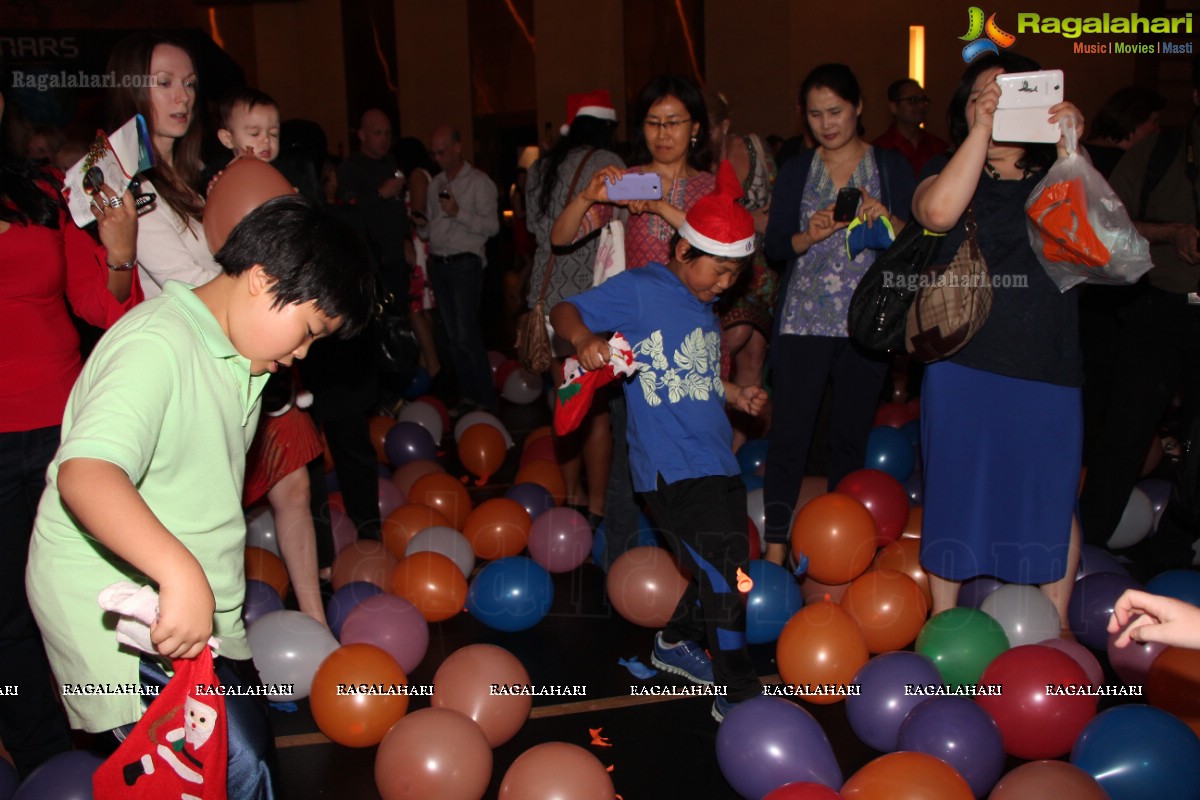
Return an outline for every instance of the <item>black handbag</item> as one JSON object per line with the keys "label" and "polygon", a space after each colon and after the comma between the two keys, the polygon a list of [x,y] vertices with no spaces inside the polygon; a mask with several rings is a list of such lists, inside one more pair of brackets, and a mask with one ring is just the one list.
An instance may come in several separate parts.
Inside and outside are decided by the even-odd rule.
{"label": "black handbag", "polygon": [[377,287],[379,302],[373,324],[378,342],[377,365],[381,371],[401,375],[411,372],[419,360],[419,346],[408,316],[407,310],[379,280]]}
{"label": "black handbag", "polygon": [[905,348],[905,326],[909,308],[915,297],[921,275],[934,258],[944,235],[931,232],[914,222],[909,222],[886,251],[877,258],[864,274],[853,293],[848,310],[848,330],[850,338],[863,349],[884,353],[902,352]]}

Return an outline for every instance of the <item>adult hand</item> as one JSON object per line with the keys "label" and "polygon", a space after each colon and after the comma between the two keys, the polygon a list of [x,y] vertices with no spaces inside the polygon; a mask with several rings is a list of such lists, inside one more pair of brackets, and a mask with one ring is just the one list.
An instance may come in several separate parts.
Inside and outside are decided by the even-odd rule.
{"label": "adult hand", "polygon": [[1173,237],[1177,255],[1187,263],[1193,265],[1200,264],[1200,230],[1195,226],[1184,223],[1178,226]]}
{"label": "adult hand", "polygon": [[985,129],[990,138],[994,120],[994,116],[1001,94],[1001,89],[995,79],[998,71],[975,98],[975,114],[972,129],[978,128]]}
{"label": "adult hand", "polygon": [[870,226],[879,218],[888,215],[888,210],[881,201],[864,193],[862,195],[862,201],[859,208],[858,217],[866,222]]}
{"label": "adult hand", "polygon": [[[1064,121],[1069,125],[1074,125],[1077,143],[1083,141],[1085,119],[1081,111],[1071,102],[1065,101],[1049,107],[1049,123],[1057,125]],[[1066,145],[1066,137],[1065,133],[1060,137],[1057,147],[1059,157],[1067,156]]]}
{"label": "adult hand", "polygon": [[1200,648],[1200,608],[1177,599],[1155,595],[1139,590],[1129,589],[1119,597],[1107,627],[1109,634],[1121,631],[1114,643],[1116,647],[1126,647],[1131,641],[1140,643],[1155,642],[1191,648]]}
{"label": "adult hand", "polygon": [[93,197],[90,209],[98,222],[98,232],[101,243],[106,248],[108,264],[121,265],[133,261],[136,257],[137,225],[137,212],[132,194],[127,188],[115,206],[111,203],[116,193],[106,184],[102,184]]}
{"label": "adult hand", "polygon": [[579,195],[590,203],[609,202],[606,181],[614,184],[623,179],[625,173],[621,168],[610,164],[596,171]]}
{"label": "adult hand", "polygon": [[379,186],[377,191],[380,198],[385,199],[392,199],[402,196],[405,186],[405,177],[401,174],[397,173],[396,175],[385,180]]}
{"label": "adult hand", "polygon": [[456,217],[460,209],[453,194],[446,188],[446,196],[439,195],[439,203],[444,214],[449,217]]}
{"label": "adult hand", "polygon": [[833,221],[833,204],[828,207],[816,211],[810,219],[807,231],[809,238],[813,244],[824,240],[838,230],[844,229],[849,223]]}

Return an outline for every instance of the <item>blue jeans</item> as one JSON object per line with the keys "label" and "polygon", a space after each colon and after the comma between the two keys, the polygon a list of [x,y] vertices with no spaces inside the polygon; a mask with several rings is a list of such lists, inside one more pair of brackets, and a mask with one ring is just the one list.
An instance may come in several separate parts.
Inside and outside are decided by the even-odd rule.
{"label": "blue jeans", "polygon": [[462,399],[492,409],[498,407],[498,399],[483,337],[480,315],[484,275],[484,267],[480,257],[469,253],[460,253],[446,257],[430,255],[427,269],[449,344],[451,358],[457,374]]}

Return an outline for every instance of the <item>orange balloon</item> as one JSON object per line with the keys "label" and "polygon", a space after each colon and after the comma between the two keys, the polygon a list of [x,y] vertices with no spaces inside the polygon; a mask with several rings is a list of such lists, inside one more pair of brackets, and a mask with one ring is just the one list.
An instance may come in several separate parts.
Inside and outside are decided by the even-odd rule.
{"label": "orange balloon", "polygon": [[433,526],[452,527],[450,522],[438,509],[419,503],[409,503],[394,510],[383,521],[381,533],[383,543],[397,560],[404,558],[408,544],[417,533]]}
{"label": "orange balloon", "polygon": [[552,435],[552,427],[547,425],[536,428],[527,435],[522,445],[523,449],[522,452],[529,447],[529,445],[541,438]]}
{"label": "orange balloon", "polygon": [[[408,710],[408,696],[393,687],[407,686],[407,677],[394,658],[382,649],[370,644],[357,643],[340,646],[323,661],[314,676],[309,701],[314,720],[322,732],[333,741],[349,747],[368,747],[379,743],[387,732]],[[346,691],[352,688],[376,688],[376,693]]]}
{"label": "orange balloon", "polygon": [[380,541],[368,540],[355,540],[337,553],[332,566],[331,583],[335,591],[352,582],[363,581],[372,583],[387,591],[389,584],[391,572],[397,562],[396,558]]}
{"label": "orange balloon", "polygon": [[533,698],[523,694],[492,694],[492,685],[526,685],[531,678],[519,659],[503,648],[488,644],[472,644],[457,650],[442,662],[433,679],[434,690],[430,705],[436,708],[446,708],[461,712],[475,721],[483,731],[491,747],[496,747],[510,740],[520,729],[529,715]]}
{"label": "orange balloon", "polygon": [[508,498],[493,498],[482,503],[470,513],[462,530],[477,557],[482,559],[491,560],[517,555],[523,551],[527,545],[532,522],[530,515],[520,503]]}
{"label": "orange balloon", "polygon": [[923,522],[923,506],[914,506],[909,509],[908,520],[900,536],[904,537],[920,539],[921,533]]}
{"label": "orange balloon", "polygon": [[914,642],[926,620],[928,604],[920,588],[912,578],[896,570],[884,569],[868,571],[852,581],[840,604],[858,625],[869,651],[874,654],[899,650]]}
{"label": "orange balloon", "polygon": [[499,800],[611,800],[616,795],[612,780],[603,764],[591,753],[579,746],[564,742],[547,742],[536,745],[523,753],[514,761],[504,775],[498,795]]}
{"label": "orange balloon", "polygon": [[635,624],[652,628],[662,627],[672,618],[688,584],[668,550],[653,546],[642,546],[630,549],[617,558],[608,572],[606,585],[609,601],[623,618]]}
{"label": "orange balloon", "polygon": [[463,610],[467,595],[468,585],[461,571],[452,560],[441,554],[429,551],[422,551],[401,559],[392,572],[390,587],[391,592],[407,600],[415,606],[427,621],[434,622],[448,619]]}
{"label": "orange balloon", "polygon": [[849,587],[851,582],[836,584],[823,584],[806,575],[801,582],[801,589],[805,604],[815,603],[827,599],[835,603],[840,603]]}
{"label": "orange balloon", "polygon": [[513,481],[514,484],[526,482],[535,483],[544,487],[552,496],[556,504],[561,506],[565,500],[566,488],[565,481],[557,464],[551,461],[543,460],[533,460],[520,467]]}
{"label": "orange balloon", "polygon": [[381,742],[375,759],[374,774],[377,789],[383,800],[419,800],[426,798],[441,800],[480,800],[487,791],[493,768],[493,754],[479,726],[463,714],[449,709],[425,708],[413,712],[397,722]]}
{"label": "orange balloon", "polygon": [[458,441],[458,454],[461,462],[467,470],[479,478],[478,485],[482,485],[503,466],[507,450],[506,442],[503,435],[496,427],[483,423],[478,423],[467,428]]}
{"label": "orange balloon", "polygon": [[396,420],[390,416],[379,414],[369,417],[369,430],[371,441],[376,453],[378,464],[391,464],[385,452],[386,435],[388,431],[396,425]]}
{"label": "orange balloon", "polygon": [[445,473],[429,473],[418,478],[413,484],[407,497],[410,503],[422,503],[438,510],[450,521],[451,527],[461,532],[472,509],[471,499],[467,490],[457,478]]}
{"label": "orange balloon", "polygon": [[285,566],[281,558],[270,551],[263,548],[248,545],[245,549],[245,576],[247,580],[256,580],[266,583],[276,590],[281,598],[286,598],[289,590],[289,577]]}
{"label": "orange balloon", "polygon": [[1061,798],[1065,800],[1109,800],[1109,795],[1091,775],[1073,764],[1055,760],[1043,760],[1023,764],[1003,776],[990,793],[987,800],[1034,800],[1040,798]]}
{"label": "orange balloon", "polygon": [[1178,717],[1200,736],[1200,651],[1171,646],[1161,652],[1152,662],[1146,681],[1146,693],[1149,704],[1162,709]]}
{"label": "orange balloon", "polygon": [[405,463],[396,469],[392,474],[392,483],[403,492],[405,497],[409,497],[413,483],[422,476],[433,473],[445,473],[444,467],[433,461],[421,459]]}
{"label": "orange balloon", "polygon": [[858,626],[846,611],[833,602],[819,602],[800,609],[785,625],[777,643],[777,662],[782,680],[803,690],[803,699],[816,704],[832,704],[844,700],[855,675],[868,660],[869,654]]}
{"label": "orange balloon", "polygon": [[813,499],[800,509],[793,521],[791,539],[793,556],[799,561],[802,556],[808,559],[807,573],[820,582],[834,584],[848,582],[866,570],[875,554],[876,526],[869,510],[855,498],[835,491]]}
{"label": "orange balloon", "polygon": [[245,157],[235,160],[226,167],[208,192],[203,214],[203,226],[210,251],[215,254],[224,244],[235,226],[249,213],[271,199],[294,194],[296,190],[280,172],[269,164],[256,158]]}
{"label": "orange balloon", "polygon": [[925,597],[928,604],[932,606],[932,599],[928,576],[921,565],[919,556],[920,550],[920,539],[903,537],[882,548],[875,558],[872,569],[892,569],[905,573],[917,583]]}
{"label": "orange balloon", "polygon": [[[918,752],[897,752],[879,757],[865,765],[844,784],[840,791],[844,800],[974,800],[974,795],[965,779],[952,767],[934,756]],[[1026,795],[1028,800],[1045,795]]]}

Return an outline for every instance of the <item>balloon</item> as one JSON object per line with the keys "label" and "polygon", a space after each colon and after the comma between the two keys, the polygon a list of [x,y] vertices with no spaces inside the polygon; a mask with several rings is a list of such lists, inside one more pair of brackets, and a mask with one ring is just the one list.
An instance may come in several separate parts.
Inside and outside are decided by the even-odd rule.
{"label": "balloon", "polygon": [[429,403],[416,401],[408,403],[402,408],[397,416],[397,422],[413,422],[426,429],[435,444],[440,442],[444,433],[443,421],[438,409]]}
{"label": "balloon", "polygon": [[756,560],[762,558],[762,550],[765,544],[757,526],[751,518],[747,517],[747,535],[749,551],[749,559]]}
{"label": "balloon", "polygon": [[807,573],[820,582],[835,584],[850,581],[866,570],[875,554],[876,532],[874,521],[869,511],[856,499],[836,492],[817,497],[800,509],[792,523],[791,534],[792,552],[798,563],[804,563],[802,559],[807,559]]}
{"label": "balloon", "polygon": [[506,448],[512,448],[514,444],[512,438],[507,429],[495,415],[484,411],[472,411],[465,414],[455,423],[454,436],[456,442],[461,439],[464,432],[476,424],[482,423],[490,425],[500,431],[505,440]]}
{"label": "balloon", "polygon": [[1004,630],[1011,647],[1036,643],[1059,634],[1063,626],[1056,609],[1047,596],[1035,586],[1010,584],[998,588],[987,596],[979,608],[998,622]]}
{"label": "balloon", "polygon": [[365,581],[372,583],[386,590],[390,582],[391,573],[398,561],[381,541],[369,540],[358,540],[336,554],[332,567],[331,584],[335,591],[352,582]]}
{"label": "balloon", "polygon": [[844,800],[975,800],[967,781],[949,765],[934,756],[917,752],[896,752],[874,759],[847,780],[841,791]]}
{"label": "balloon", "polygon": [[1125,565],[1118,561],[1115,556],[1103,548],[1085,543],[1081,545],[1079,570],[1076,576],[1076,581],[1095,573],[1113,573],[1129,577],[1130,573]]}
{"label": "balloon", "polygon": [[431,473],[418,478],[414,483],[408,497],[409,501],[423,504],[439,510],[450,522],[450,526],[462,532],[472,508],[470,496],[465,487],[454,477],[444,473]]}
{"label": "balloon", "polygon": [[802,608],[784,626],[777,643],[776,656],[780,675],[784,683],[802,687],[808,685],[819,691],[804,694],[803,699],[816,704],[832,704],[844,700],[855,675],[868,661],[868,651],[856,622],[839,606],[830,602],[819,602]]}
{"label": "balloon", "polygon": [[465,578],[469,578],[475,563],[475,555],[469,542],[464,535],[448,526],[431,526],[414,535],[405,549],[405,556],[410,556],[418,552],[435,552],[445,556],[455,563]]}
{"label": "balloon", "polygon": [[[0,800],[11,800],[17,789],[20,781],[15,768],[9,761],[0,756]],[[90,778],[87,784],[90,790]]]}
{"label": "balloon", "polygon": [[736,452],[736,456],[742,475],[753,474],[765,466],[769,443],[768,439],[754,439],[743,442]]}
{"label": "balloon", "polygon": [[881,404],[877,410],[872,424],[875,428],[882,426],[899,429],[911,420],[911,415],[904,402],[890,402],[892,403]]}
{"label": "balloon", "polygon": [[[442,425],[442,434],[451,429],[451,423],[448,411],[444,403],[434,395],[424,394],[412,400],[412,404],[421,403],[426,404],[434,408],[437,412]],[[438,435],[435,440],[440,442],[442,437]]]}
{"label": "balloon", "polygon": [[900,537],[908,521],[909,513],[908,498],[903,486],[893,477],[882,471],[865,469],[850,473],[838,483],[836,491],[859,500],[871,514],[876,526],[876,546],[881,547]]}
{"label": "balloon", "polygon": [[404,495],[389,478],[379,477],[378,482],[378,501],[379,519],[384,519],[395,509],[405,504],[406,500]]}
{"label": "balloon", "polygon": [[901,535],[903,537],[920,539],[923,525],[923,508],[919,505],[914,506],[910,506],[908,516],[903,530]]}
{"label": "balloon", "polygon": [[468,516],[462,528],[463,533],[477,556],[482,559],[492,560],[516,555],[522,552],[528,543],[532,522],[529,515],[518,502],[505,498],[493,498],[482,503]]}
{"label": "balloon", "polygon": [[[592,561],[606,573],[609,569],[606,539],[606,522],[602,520],[595,528],[591,551]],[[650,522],[643,512],[639,511],[638,516],[638,527],[634,546],[641,547],[659,547],[660,543],[657,535]]]}
{"label": "balloon", "polygon": [[924,482],[922,471],[914,469],[910,476],[902,483],[911,506],[923,506]]}
{"label": "balloon", "polygon": [[1099,661],[1091,650],[1075,641],[1063,639],[1057,637],[1044,640],[1038,644],[1058,650],[1065,653],[1074,659],[1083,669],[1091,686],[1100,686],[1104,681],[1104,671]]}
{"label": "balloon", "polygon": [[759,536],[764,535],[765,527],[765,516],[764,491],[761,489],[747,489],[747,515],[752,520],[756,527]]}
{"label": "balloon", "polygon": [[244,556],[246,579],[260,581],[269,585],[278,593],[281,598],[286,598],[289,590],[289,581],[287,571],[280,557],[269,551],[259,547],[246,547]]}
{"label": "balloon", "polygon": [[547,742],[533,747],[521,754],[506,771],[499,792],[499,800],[611,800],[616,795],[611,778],[602,763],[593,755],[579,746],[562,742]]}
{"label": "balloon", "polygon": [[518,368],[510,373],[506,378],[501,389],[501,396],[505,399],[520,405],[530,404],[542,396],[543,382],[541,375],[536,375],[523,368]]}
{"label": "balloon", "polygon": [[753,587],[746,597],[746,639],[749,644],[762,644],[776,641],[787,621],[802,607],[804,603],[800,588],[795,578],[789,571],[778,565],[764,560],[750,560],[746,569],[747,574],[753,582]]}
{"label": "balloon", "polygon": [[385,452],[390,463],[395,467],[399,467],[409,462],[419,460],[433,460],[437,458],[437,447],[428,430],[414,422],[397,422],[388,431],[385,438]]}
{"label": "balloon", "polygon": [[1001,733],[995,721],[978,705],[965,697],[935,696],[921,703],[910,712],[900,727],[898,738],[898,750],[924,753],[936,757],[955,769],[967,782],[975,797],[983,797],[995,784],[1003,772],[1005,755]]}
{"label": "balloon", "polygon": [[493,766],[492,751],[480,727],[464,714],[445,708],[423,708],[403,717],[385,735],[376,754],[374,771],[376,787],[383,800],[416,800],[420,798],[436,798],[440,800],[481,800],[488,788]]}
{"label": "balloon", "polygon": [[1172,481],[1160,478],[1145,478],[1139,481],[1136,485],[1147,497],[1151,504],[1153,515],[1153,522],[1152,531],[1157,529],[1163,513],[1169,501],[1173,488]]}
{"label": "balloon", "polygon": [[734,705],[727,714],[717,731],[716,743],[717,761],[723,775],[741,797],[758,798],[787,783],[805,781],[832,787],[841,785],[842,774],[829,742],[819,723],[803,708],[782,698],[759,696]]}
{"label": "balloon", "polygon": [[1194,605],[1200,605],[1200,573],[1193,569],[1175,569],[1160,573],[1146,583],[1145,590],[1150,593],[1175,598]]}
{"label": "balloon", "polygon": [[1006,774],[996,785],[989,796],[989,800],[1033,800],[1037,798],[1058,798],[1074,800],[1110,800],[1109,796],[1093,777],[1072,764],[1060,761],[1043,760],[1023,764]]}
{"label": "balloon", "polygon": [[240,158],[231,162],[222,172],[219,179],[209,189],[203,212],[203,227],[210,252],[217,254],[236,225],[248,214],[269,200],[279,197],[295,194],[296,190],[280,172],[269,164],[256,158]]}
{"label": "balloon", "polygon": [[920,539],[902,538],[885,546],[876,554],[872,569],[892,569],[905,573],[914,580],[921,589],[928,603],[932,606],[932,597],[928,577],[920,563]]}
{"label": "balloon", "polygon": [[1169,712],[1187,724],[1200,736],[1200,651],[1172,646],[1167,648],[1150,664],[1146,680],[1146,691],[1147,699],[1151,705]]}
{"label": "balloon", "polygon": [[918,450],[921,442],[920,433],[920,424],[919,419],[915,419],[910,417],[909,421],[900,426],[900,430],[908,437],[910,444],[914,447],[914,451]]}
{"label": "balloon", "polygon": [[[343,508],[334,507],[334,497],[331,495],[330,510],[330,525],[332,530],[335,555],[356,542],[358,538],[357,531],[353,522]],[[337,497],[340,503],[340,492]]]}
{"label": "balloon", "polygon": [[497,630],[513,632],[527,629],[541,621],[548,612],[553,602],[554,594],[553,584],[547,571],[530,559],[522,556],[513,556],[488,563],[472,580],[466,599],[466,610],[486,625]]}
{"label": "balloon", "polygon": [[1159,709],[1139,704],[1129,704],[1111,708],[1096,716],[1082,731],[1071,752],[1070,762],[1092,776],[1112,800],[1197,800],[1200,796],[1200,741],[1184,722]]}
{"label": "balloon", "polygon": [[979,609],[985,599],[996,590],[1005,585],[1004,582],[989,576],[979,576],[962,582],[958,591],[957,606]]}
{"label": "balloon", "polygon": [[525,437],[523,444],[523,449],[527,448],[533,443],[544,437],[548,437],[553,435],[552,427],[548,424],[534,429]]}
{"label": "balloon", "polygon": [[747,491],[762,490],[765,485],[765,477],[753,474],[744,474],[740,477]]}
{"label": "balloon", "polygon": [[[388,431],[397,423],[393,417],[377,413],[369,418],[369,430],[373,446],[375,450],[377,459],[380,464],[388,464],[386,449],[386,439]],[[325,452],[330,452],[326,443]]]}
{"label": "balloon", "polygon": [[1133,546],[1146,537],[1150,532],[1154,524],[1154,512],[1150,501],[1143,491],[1135,486],[1132,490],[1121,518],[1106,545],[1109,549],[1119,549]]}
{"label": "balloon", "polygon": [[1007,638],[1001,625],[982,611],[965,608],[952,608],[935,615],[927,622],[916,640],[915,650],[933,660],[946,684],[954,686],[977,684],[986,666],[997,656],[1009,648]]}
{"label": "balloon", "polygon": [[283,688],[290,686],[294,691],[270,695],[270,699],[278,701],[296,700],[309,696],[314,675],[325,657],[338,648],[338,643],[328,628],[302,612],[291,610],[282,610],[263,616],[247,629],[247,637],[253,660],[263,683]]}
{"label": "balloon", "polygon": [[828,479],[823,476],[805,476],[802,480],[800,489],[795,507],[797,511],[802,508],[815,498],[828,493]]}
{"label": "balloon", "polygon": [[409,462],[401,466],[393,472],[392,479],[393,483],[405,494],[406,498],[410,498],[412,486],[418,478],[431,473],[445,473],[444,468],[436,462],[427,460],[418,460]]}
{"label": "balloon", "polygon": [[465,468],[478,477],[477,485],[482,485],[503,466],[507,449],[503,435],[492,426],[482,423],[477,423],[464,431],[457,445],[459,458]]}
{"label": "balloon", "polygon": [[420,503],[410,503],[396,509],[384,519],[381,531],[382,540],[389,551],[398,559],[405,556],[409,542],[420,532],[432,527],[452,527],[449,519],[436,508]]}
{"label": "balloon", "polygon": [[34,769],[19,786],[11,800],[93,800],[93,774],[104,761],[102,757],[85,750],[71,750],[53,756]]}
{"label": "balloon", "polygon": [[606,587],[609,600],[615,610],[626,620],[643,627],[660,628],[672,618],[687,586],[687,580],[683,577],[670,553],[662,548],[639,546],[626,551],[611,566],[606,577]]}
{"label": "balloon", "polygon": [[810,576],[806,575],[801,581],[801,590],[805,604],[828,600],[835,603],[840,603],[849,587],[851,582],[836,584],[826,584],[816,581]]}
{"label": "balloon", "polygon": [[1143,465],[1139,473],[1139,477],[1144,477],[1154,472],[1158,467],[1161,462],[1163,455],[1163,446],[1162,439],[1156,435],[1152,435]]}
{"label": "balloon", "polygon": [[876,656],[866,663],[854,677],[853,682],[860,687],[859,694],[848,697],[846,701],[846,715],[852,730],[868,746],[885,753],[898,750],[898,735],[902,724],[910,712],[927,699],[926,695],[908,690],[909,686],[929,687],[941,685],[942,680],[937,668],[929,658],[916,653],[897,651]]}
{"label": "balloon", "polygon": [[841,606],[858,625],[870,653],[880,653],[902,649],[914,641],[924,625],[928,611],[928,605],[920,588],[912,578],[896,570],[872,570],[853,580],[841,601]]}
{"label": "balloon", "polygon": [[586,518],[577,511],[566,506],[549,510],[532,523],[528,536],[529,557],[552,573],[567,572],[581,565],[588,557],[592,543],[592,530]]}
{"label": "balloon", "polygon": [[531,482],[541,485],[549,491],[557,505],[562,505],[565,499],[566,486],[558,465],[553,462],[542,460],[537,460],[520,467],[513,483]]}
{"label": "balloon", "polygon": [[[368,643],[350,643],[338,648],[323,661],[313,678],[310,705],[313,718],[319,728],[330,739],[347,747],[368,747],[379,743],[388,731],[407,711],[409,698],[400,687],[408,687],[406,673],[386,651]],[[369,687],[377,691],[365,691]],[[350,691],[360,688],[364,691]]]}
{"label": "balloon", "polygon": [[842,795],[825,785],[811,782],[792,782],[779,787],[764,796],[762,800],[842,800]]}
{"label": "balloon", "polygon": [[504,497],[515,501],[522,505],[533,522],[544,512],[555,507],[553,498],[545,487],[535,483],[516,483],[505,492]]}
{"label": "balloon", "polygon": [[403,390],[403,399],[411,401],[428,392],[432,384],[432,378],[427,370],[423,367],[418,365],[407,373],[410,377],[408,386]]}
{"label": "balloon", "polygon": [[524,448],[519,462],[520,466],[524,466],[528,462],[536,460],[544,460],[558,463],[558,459],[555,440],[553,437],[542,437]]}
{"label": "balloon", "polygon": [[342,626],[340,640],[343,646],[351,644],[369,644],[381,649],[394,659],[406,675],[415,670],[425,656],[429,641],[428,623],[417,608],[403,598],[385,594],[365,598],[352,610]]}
{"label": "balloon", "polygon": [[1141,587],[1133,578],[1113,573],[1094,573],[1075,581],[1068,608],[1068,618],[1071,630],[1081,643],[1095,650],[1104,650],[1107,645],[1107,626],[1117,599],[1127,589]]}
{"label": "balloon", "polygon": [[434,675],[431,707],[452,709],[468,716],[478,724],[491,747],[496,747],[508,741],[517,733],[528,717],[532,706],[532,698],[525,694],[492,694],[491,687],[497,684],[502,686],[529,685],[530,677],[522,663],[507,650],[491,644],[472,644],[457,650],[444,660]]}
{"label": "balloon", "polygon": [[907,435],[894,428],[888,427],[874,427],[868,435],[865,464],[866,468],[882,470],[900,482],[907,480],[912,473],[915,461],[914,451]]}
{"label": "balloon", "polygon": [[245,596],[243,607],[243,620],[247,626],[267,614],[284,609],[284,605],[282,599],[273,587],[259,580],[247,580]]}
{"label": "balloon", "polygon": [[261,504],[253,508],[246,513],[246,523],[247,529],[246,546],[258,547],[280,556],[273,514],[269,504]]}
{"label": "balloon", "polygon": [[509,361],[510,359],[502,353],[495,351],[488,351],[487,355],[491,371],[494,376],[499,367]]}
{"label": "balloon", "polygon": [[427,621],[436,622],[448,619],[461,611],[467,595],[467,582],[456,564],[444,555],[432,552],[419,552],[398,561],[392,573],[390,587],[392,593],[406,599],[416,607]]}
{"label": "balloon", "polygon": [[383,593],[383,589],[378,585],[364,581],[356,581],[348,584],[335,591],[326,607],[326,619],[332,633],[340,642],[342,627],[349,615],[360,603],[369,598]]}
{"label": "balloon", "polygon": [[1131,641],[1124,647],[1119,648],[1114,645],[1119,633],[1109,633],[1106,650],[1112,669],[1125,684],[1141,686],[1145,683],[1153,663],[1168,646],[1160,642],[1147,642],[1143,643]]}

